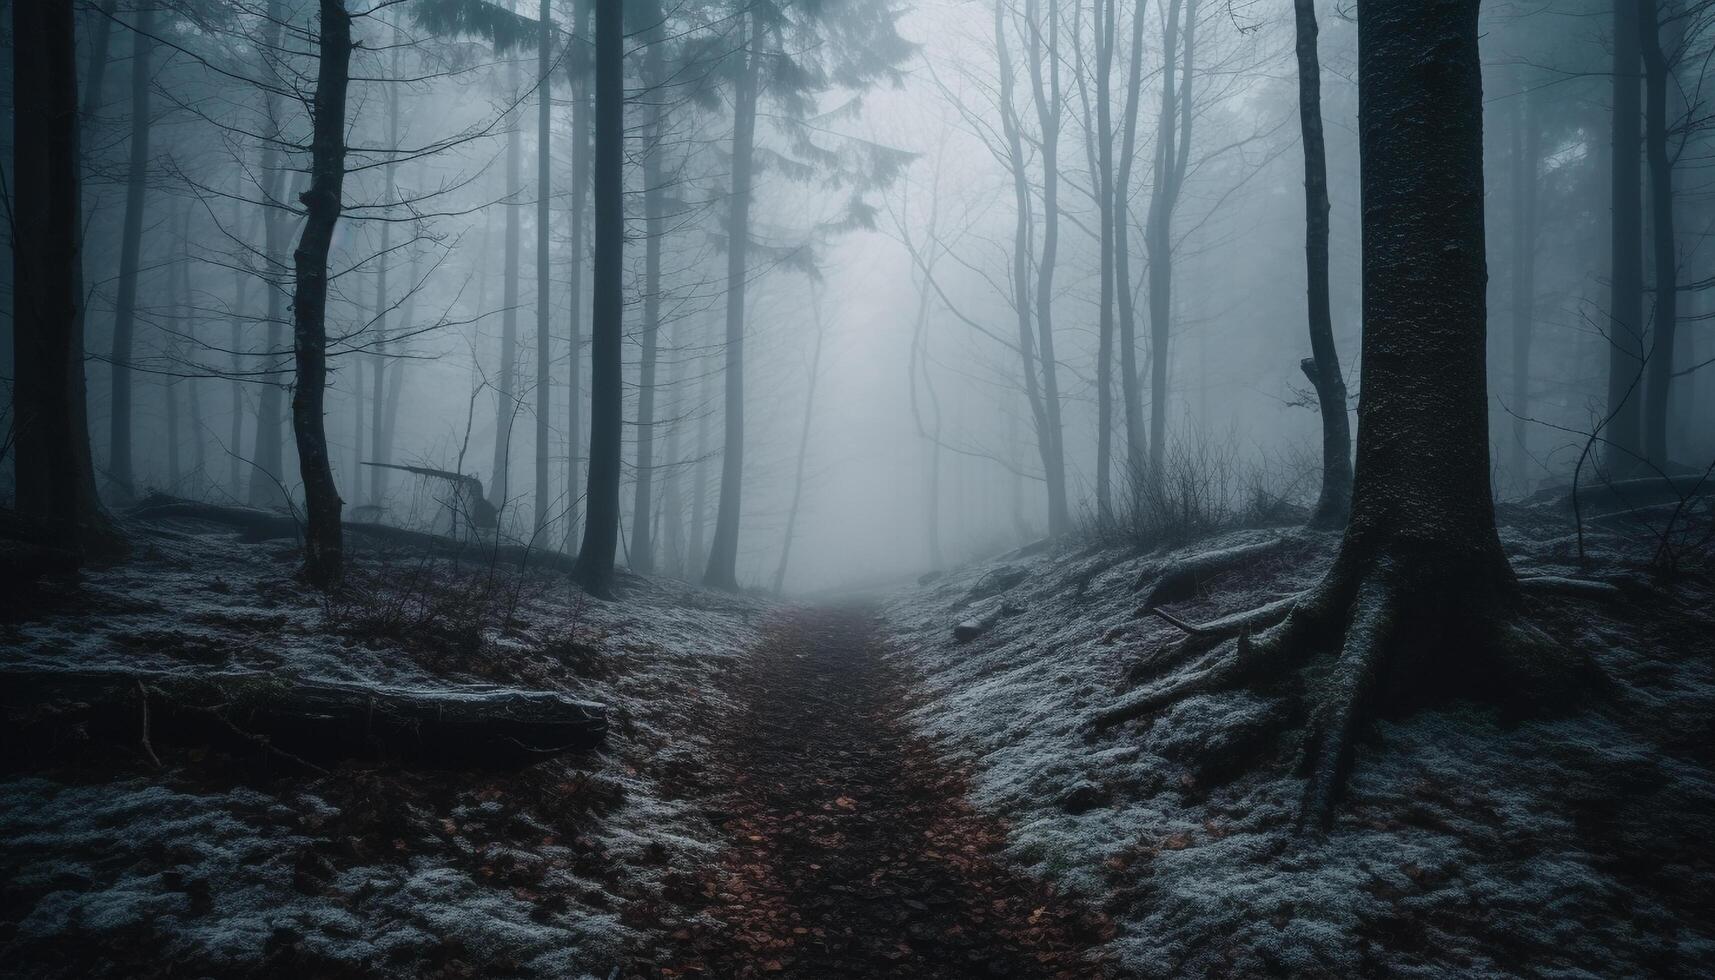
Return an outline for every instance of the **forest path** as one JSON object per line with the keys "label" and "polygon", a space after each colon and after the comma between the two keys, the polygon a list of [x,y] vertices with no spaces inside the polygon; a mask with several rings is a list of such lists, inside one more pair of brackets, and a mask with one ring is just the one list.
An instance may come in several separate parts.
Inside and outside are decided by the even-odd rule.
{"label": "forest path", "polygon": [[965,797],[963,778],[904,722],[914,694],[907,678],[884,657],[879,627],[872,615],[859,607],[782,612],[730,682],[730,693],[741,706],[715,748],[731,791],[721,802],[728,845],[720,863],[706,871],[700,888],[709,916],[674,933],[683,957],[659,970],[663,976],[745,977],[1086,978],[1105,974],[1086,954],[1102,939],[1107,926],[1043,884],[1008,869],[998,861],[1006,827],[976,812]]}

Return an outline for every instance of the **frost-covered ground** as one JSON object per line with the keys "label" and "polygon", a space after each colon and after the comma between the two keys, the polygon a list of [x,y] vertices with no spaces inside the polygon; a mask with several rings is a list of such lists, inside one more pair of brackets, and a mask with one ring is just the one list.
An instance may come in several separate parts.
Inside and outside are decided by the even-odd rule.
{"label": "frost-covered ground", "polygon": [[[1532,620],[1560,641],[1588,651],[1613,685],[1586,710],[1561,718],[1507,722],[1485,707],[1457,706],[1381,723],[1359,750],[1356,772],[1334,828],[1323,838],[1293,831],[1301,786],[1289,764],[1298,740],[1289,733],[1265,766],[1235,773],[1205,770],[1223,741],[1267,738],[1268,698],[1244,691],[1195,697],[1087,743],[1079,727],[1094,712],[1115,704],[1138,657],[1179,636],[1156,617],[1134,618],[1139,571],[1158,558],[1110,548],[1014,554],[966,567],[889,600],[897,656],[923,677],[929,695],[914,721],[972,770],[978,805],[1013,819],[1010,858],[1090,899],[1114,917],[1120,933],[1106,952],[1124,971],[1153,976],[1715,976],[1715,599],[1707,573],[1658,588],[1639,576],[1621,603],[1541,597],[1525,605]],[[1326,565],[1335,539],[1309,535],[1298,545],[1217,580],[1202,596],[1170,607],[1191,621],[1244,609],[1313,583]],[[981,579],[1004,571],[1025,576],[1003,599],[1027,607],[973,642],[955,643],[951,626],[971,613],[950,611]],[[1502,532],[1516,563],[1539,573],[1572,572],[1567,529],[1545,524]],[[1602,539],[1598,569],[1624,575],[1649,554],[1616,539]],[[1200,542],[1190,552],[1254,542],[1281,532],[1252,530]]]}
{"label": "frost-covered ground", "polygon": [[[181,520],[133,525],[135,560],[89,574],[81,587],[48,590],[11,609],[0,622],[0,669],[114,667],[205,673],[243,669],[404,685],[481,680],[563,691],[610,706],[614,729],[607,748],[510,772],[411,771],[353,762],[319,775],[262,753],[243,756],[158,744],[159,770],[140,745],[79,741],[76,732],[7,748],[0,775],[0,973],[22,976],[606,976],[619,959],[656,942],[654,904],[706,862],[720,837],[695,799],[707,735],[722,708],[712,677],[753,642],[761,602],[629,578],[623,603],[584,601],[560,576],[448,567],[405,549],[386,555],[360,543],[349,594],[330,604],[291,579],[297,553],[283,544],[245,544],[219,528]],[[6,731],[54,725],[49,704],[7,719]]]}

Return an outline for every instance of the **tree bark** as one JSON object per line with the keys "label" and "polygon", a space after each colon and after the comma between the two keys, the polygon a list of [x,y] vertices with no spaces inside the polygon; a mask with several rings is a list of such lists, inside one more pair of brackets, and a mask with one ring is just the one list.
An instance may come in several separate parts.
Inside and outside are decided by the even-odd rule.
{"label": "tree bark", "polygon": [[1329,285],[1329,199],[1321,108],[1318,33],[1314,0],[1294,0],[1301,128],[1305,170],[1308,320],[1312,357],[1304,368],[1317,394],[1323,437],[1322,487],[1310,521],[1313,526],[1335,528],[1343,525],[1349,513],[1352,475],[1347,393],[1334,340]]}
{"label": "tree bark", "polygon": [[724,442],[718,506],[705,581],[708,586],[736,591],[739,587],[736,570],[743,470],[744,428],[744,378],[745,296],[759,57],[753,46],[762,43],[754,13],[741,40],[745,47],[734,94],[734,123],[728,241],[728,260],[726,302]]}
{"label": "tree bark", "polygon": [[296,279],[293,303],[296,373],[292,403],[293,427],[306,496],[305,577],[313,585],[326,589],[338,584],[343,572],[342,502],[337,489],[328,452],[325,428],[328,258],[335,228],[342,211],[346,147],[344,143],[349,65],[352,50],[351,19],[342,0],[319,0],[319,64],[313,100],[310,186],[301,198],[308,214],[294,256]]}
{"label": "tree bark", "polygon": [[1112,383],[1115,324],[1116,259],[1114,233],[1117,189],[1114,171],[1111,96],[1111,71],[1116,32],[1116,0],[1096,0],[1094,21],[1096,76],[1094,80],[1096,113],[1095,140],[1095,186],[1099,223],[1099,295],[1097,380],[1098,418],[1096,501],[1098,515],[1106,520],[1112,518],[1111,475],[1111,455],[1113,420]]}
{"label": "tree bark", "polygon": [[1609,341],[1607,404],[1609,420],[1603,435],[1609,447],[1605,455],[1607,467],[1615,476],[1633,475],[1643,456],[1641,441],[1645,322],[1643,312],[1642,234],[1640,144],[1641,13],[1639,0],[1614,0],[1612,96],[1613,100],[1611,164],[1610,309],[1606,331]]}
{"label": "tree bark", "polygon": [[87,420],[81,313],[81,171],[74,4],[71,0],[13,2],[14,181],[11,253],[14,280],[12,337],[14,370],[15,506],[20,515],[40,521],[51,534],[51,543],[68,553],[92,556],[123,550],[123,542],[101,505],[96,489]]}
{"label": "tree bark", "polygon": [[126,202],[110,363],[111,379],[110,439],[108,471],[115,485],[126,496],[135,493],[132,457],[132,361],[134,354],[134,325],[146,197],[151,128],[150,67],[152,48],[153,8],[145,4],[134,14],[131,74],[131,130]]}
{"label": "tree bark", "polygon": [[624,93],[622,0],[595,0],[594,268],[592,274],[592,396],[586,523],[573,577],[590,595],[610,596],[618,534],[623,402],[621,349],[623,329],[623,250],[624,246],[623,115]]}

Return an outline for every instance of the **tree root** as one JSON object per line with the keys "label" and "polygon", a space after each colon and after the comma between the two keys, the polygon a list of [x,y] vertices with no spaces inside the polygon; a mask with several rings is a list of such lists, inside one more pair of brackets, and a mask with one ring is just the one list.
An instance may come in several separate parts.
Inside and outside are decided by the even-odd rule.
{"label": "tree root", "polygon": [[1165,647],[1138,662],[1130,672],[1130,679],[1135,683],[1184,663],[1193,657],[1215,647],[1222,641],[1264,630],[1285,620],[1298,605],[1303,596],[1295,594],[1258,607],[1228,615],[1204,624],[1192,624],[1158,608],[1150,612],[1187,634],[1185,639]]}
{"label": "tree root", "polygon": [[[1187,637],[1141,664],[1135,674],[1153,674],[1158,680],[1091,718],[1085,727],[1088,738],[1158,711],[1190,696],[1247,687],[1269,687],[1319,654],[1332,655],[1300,674],[1299,692],[1308,722],[1304,736],[1301,828],[1326,829],[1351,773],[1357,739],[1382,704],[1414,706],[1448,696],[1473,696],[1536,713],[1561,709],[1601,680],[1589,659],[1512,616],[1503,594],[1488,611],[1473,611],[1468,625],[1444,625],[1460,593],[1401,579],[1385,561],[1355,574],[1333,574],[1312,590],[1204,624],[1194,624],[1157,609],[1156,615],[1185,632]],[[1524,579],[1525,589],[1562,592],[1588,598],[1611,599],[1619,590],[1607,583],[1572,579]]]}

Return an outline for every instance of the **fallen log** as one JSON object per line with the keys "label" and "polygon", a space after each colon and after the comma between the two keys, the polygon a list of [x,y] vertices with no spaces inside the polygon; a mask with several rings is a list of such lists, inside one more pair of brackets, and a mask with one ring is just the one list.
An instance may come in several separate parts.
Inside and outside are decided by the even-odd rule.
{"label": "fallen log", "polygon": [[210,673],[100,669],[79,670],[0,668],[0,699],[20,747],[60,740],[69,725],[108,740],[150,744],[211,745],[243,751],[261,750],[311,768],[345,760],[396,761],[427,768],[508,769],[601,744],[607,730],[607,708],[557,692],[490,686],[411,687],[317,679],[285,679],[257,671]]}
{"label": "fallen log", "polygon": [[1174,560],[1158,570],[1153,566],[1144,570],[1135,584],[1134,589],[1141,589],[1153,582],[1139,610],[1140,614],[1167,603],[1183,601],[1194,597],[1204,583],[1220,574],[1281,550],[1296,539],[1289,536],[1281,536],[1268,541],[1195,554]]}
{"label": "fallen log", "polygon": [[[552,550],[478,540],[463,540],[385,524],[362,521],[341,523],[344,531],[355,539],[363,539],[442,553],[460,560],[541,568],[570,574],[575,564],[575,558]],[[152,493],[128,513],[128,518],[147,521],[174,519],[200,521],[234,528],[240,531],[242,539],[250,543],[302,537],[298,520],[289,515],[247,507],[220,505]]]}

